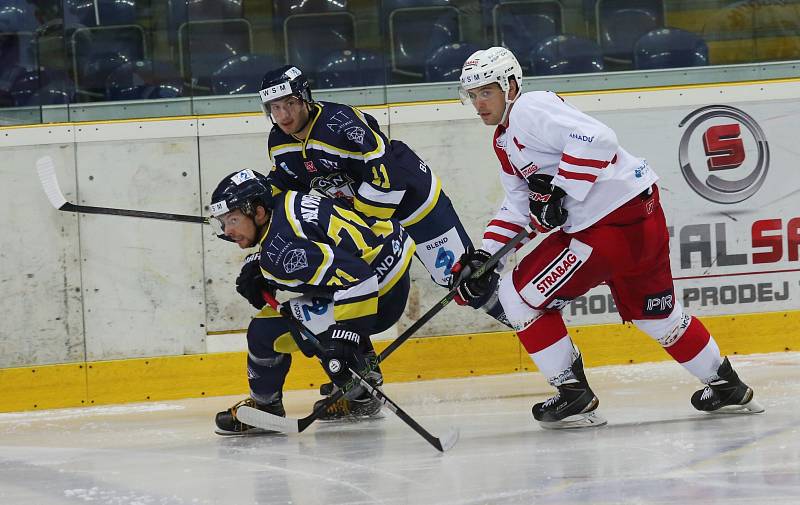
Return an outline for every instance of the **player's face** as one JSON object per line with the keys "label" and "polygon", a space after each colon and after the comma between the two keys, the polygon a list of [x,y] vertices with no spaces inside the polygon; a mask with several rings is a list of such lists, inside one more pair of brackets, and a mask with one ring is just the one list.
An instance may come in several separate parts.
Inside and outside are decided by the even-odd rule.
{"label": "player's face", "polygon": [[268,104],[268,108],[273,120],[285,134],[291,135],[298,132],[307,122],[309,112],[304,101],[294,95],[272,101]]}
{"label": "player's face", "polygon": [[257,228],[253,218],[246,215],[239,209],[234,210],[218,218],[222,227],[222,230],[226,236],[235,242],[243,249],[251,247],[256,243],[257,236]]}
{"label": "player's face", "polygon": [[478,114],[486,125],[498,125],[502,118],[505,108],[505,97],[503,92],[498,83],[492,83],[481,87],[468,90],[467,92],[471,102]]}

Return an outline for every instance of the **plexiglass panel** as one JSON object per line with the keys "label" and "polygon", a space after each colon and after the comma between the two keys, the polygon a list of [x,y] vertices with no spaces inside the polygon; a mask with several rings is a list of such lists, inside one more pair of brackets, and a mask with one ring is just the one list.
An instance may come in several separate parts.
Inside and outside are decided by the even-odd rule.
{"label": "plexiglass panel", "polygon": [[[255,0],[6,0],[0,8],[0,125],[259,111],[257,94],[264,72],[283,64],[297,65],[308,75],[317,96],[358,105],[454,98],[461,65],[474,50],[500,44],[514,51],[533,87],[566,91],[796,76],[795,66],[774,63],[797,60],[800,53],[800,0],[442,0],[289,0],[272,2]],[[771,63],[746,70],[730,65]]]}

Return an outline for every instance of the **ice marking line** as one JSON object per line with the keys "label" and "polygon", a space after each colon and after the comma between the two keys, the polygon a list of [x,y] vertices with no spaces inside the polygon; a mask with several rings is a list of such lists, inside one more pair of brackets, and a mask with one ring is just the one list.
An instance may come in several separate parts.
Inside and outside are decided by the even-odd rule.
{"label": "ice marking line", "polygon": [[[323,462],[344,468],[353,468],[359,470],[365,470],[371,473],[377,474],[392,478],[412,484],[418,484],[418,481],[389,471],[377,469],[373,466],[355,463],[347,462],[337,459],[323,457],[316,454],[312,455],[296,454],[292,454],[290,459],[305,459],[315,463]],[[288,457],[285,452],[276,451],[260,448],[255,451],[252,448],[230,447],[231,452],[237,452],[256,455],[268,454],[279,457]]]}
{"label": "ice marking line", "polygon": [[0,423],[26,421],[50,421],[72,419],[76,418],[100,415],[125,415],[133,413],[154,412],[177,410],[183,410],[186,408],[180,405],[160,404],[154,405],[132,405],[97,407],[89,407],[66,409],[58,409],[11,413],[0,413]]}
{"label": "ice marking line", "polygon": [[[720,448],[712,454],[703,456],[681,463],[676,467],[672,469],[665,469],[665,476],[674,473],[678,475],[703,464],[710,463],[722,456],[734,453],[765,439],[773,436],[778,435],[796,428],[796,424],[790,424],[783,427],[771,429],[762,434],[749,437],[744,440],[729,444]],[[733,422],[741,422],[747,419],[758,419],[752,414],[725,414],[731,417],[715,419]],[[740,417],[746,419],[739,419]]]}
{"label": "ice marking line", "polygon": [[[384,501],[358,486],[342,480],[340,475],[338,478],[330,477],[327,474],[296,470],[272,465],[261,461],[243,461],[222,456],[218,457],[193,456],[189,456],[198,459],[206,459],[213,461],[224,460],[237,463],[251,469],[256,468],[260,468],[272,470],[277,470],[287,474],[296,475],[302,477],[320,479],[333,484],[342,486],[354,490],[367,497],[374,502],[379,502]],[[271,453],[285,457],[288,455],[269,451],[264,451],[260,450],[254,451],[248,451],[254,456],[258,456]],[[303,456],[298,454],[294,454],[285,460],[290,463],[292,459]],[[306,458],[321,462],[327,458],[311,457]],[[235,447],[234,451],[245,452]],[[337,465],[342,463],[339,461],[333,460]],[[326,472],[332,470],[327,467]]]}
{"label": "ice marking line", "polygon": [[[199,502],[192,498],[182,499],[164,495],[160,493],[134,488],[123,482],[119,485],[113,483],[102,481],[95,475],[82,475],[84,470],[64,469],[52,469],[44,464],[33,464],[17,459],[2,459],[1,462],[11,464],[12,470],[0,472],[0,482],[7,481],[13,486],[21,486],[43,496],[61,498],[81,498],[87,501],[95,500],[100,503],[115,503],[124,504],[126,499],[132,498],[131,505],[149,503],[154,503],[175,505],[203,503],[210,503],[206,500]],[[76,452],[87,456],[87,460],[92,461],[89,453],[100,452],[112,452],[129,454],[129,451],[88,450],[77,449]],[[45,486],[39,484],[45,479],[51,485]],[[19,470],[24,472],[25,478],[19,478]],[[41,476],[42,478],[30,479],[31,475]],[[74,495],[68,495],[67,491],[76,491]],[[108,497],[114,497],[114,501],[109,501]],[[72,458],[71,463],[76,462]]]}

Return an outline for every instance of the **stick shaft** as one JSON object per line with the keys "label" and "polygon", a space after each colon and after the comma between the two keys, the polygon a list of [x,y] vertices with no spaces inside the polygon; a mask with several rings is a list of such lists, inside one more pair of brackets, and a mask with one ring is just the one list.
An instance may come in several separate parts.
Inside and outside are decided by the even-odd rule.
{"label": "stick shaft", "polygon": [[153,219],[204,224],[209,224],[208,218],[201,216],[188,215],[138,210],[101,207],[92,206],[78,205],[67,202],[57,210],[64,211],[91,214],[112,215]]}
{"label": "stick shaft", "polygon": [[[444,452],[448,447],[437,437],[431,434],[384,393],[379,389],[376,388],[366,380],[362,374],[350,368],[349,371],[353,377],[352,381],[359,383],[374,398],[386,406],[410,427],[440,452]],[[262,294],[265,300],[271,307],[277,311],[294,326],[301,331],[317,350],[318,358],[322,360],[325,350],[319,340],[301,321],[297,319],[291,314],[281,310],[280,306],[276,299],[268,292],[264,291]]]}
{"label": "stick shaft", "polygon": [[[457,292],[454,287],[430,309],[400,335],[379,354],[376,361],[371,363],[367,373],[371,372],[419,329],[455,298]],[[504,256],[515,248],[524,239],[529,235],[530,231],[526,228],[519,232],[507,243],[487,260],[482,266],[472,273],[470,277],[480,277],[496,265]],[[339,389],[324,402],[314,409],[312,413],[298,421],[299,432],[303,430],[317,419],[327,408],[350,390],[355,384],[351,382]]]}

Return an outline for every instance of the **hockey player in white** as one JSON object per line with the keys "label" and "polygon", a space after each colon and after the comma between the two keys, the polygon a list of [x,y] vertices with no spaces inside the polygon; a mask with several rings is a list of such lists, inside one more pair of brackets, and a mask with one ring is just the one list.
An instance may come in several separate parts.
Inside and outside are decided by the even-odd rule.
{"label": "hockey player in white", "polygon": [[[706,386],[691,397],[692,406],[703,411],[762,412],[763,408],[753,400],[753,390],[741,381],[700,320],[686,314],[674,291],[669,260],[669,238],[656,184],[658,177],[645,161],[621,148],[612,129],[571,106],[555,93],[542,91],[521,93],[522,69],[513,54],[505,48],[495,47],[473,53],[463,66],[461,77],[462,102],[473,105],[484,124],[497,126],[493,146],[499,160],[505,200],[484,234],[482,249],[465,253],[453,268],[454,273],[477,268],[509,239],[509,232],[531,223],[541,233],[553,232],[502,276],[499,290],[500,302],[532,360],[558,392],[552,399],[533,405],[533,417],[545,427],[556,428],[602,425],[606,421],[594,411],[599,403],[584,374],[581,354],[569,336],[560,312],[570,301],[603,282],[609,285],[621,316],[658,341],[670,355]],[[483,295],[484,281],[455,279],[461,300],[472,300]]]}

